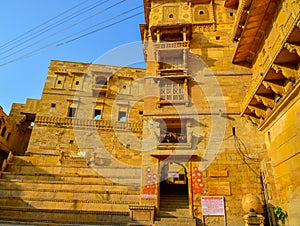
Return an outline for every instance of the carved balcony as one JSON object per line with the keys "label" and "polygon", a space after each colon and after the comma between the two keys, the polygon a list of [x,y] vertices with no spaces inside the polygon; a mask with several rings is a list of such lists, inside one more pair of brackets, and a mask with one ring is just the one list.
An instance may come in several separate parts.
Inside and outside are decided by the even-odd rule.
{"label": "carved balcony", "polygon": [[92,89],[94,97],[96,95],[102,94],[106,94],[108,90],[108,85],[104,84],[93,84]]}

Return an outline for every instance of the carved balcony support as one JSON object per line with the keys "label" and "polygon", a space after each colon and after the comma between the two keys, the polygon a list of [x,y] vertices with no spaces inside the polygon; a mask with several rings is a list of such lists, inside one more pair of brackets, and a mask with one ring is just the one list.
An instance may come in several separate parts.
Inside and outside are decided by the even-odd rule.
{"label": "carved balcony support", "polygon": [[256,116],[260,117],[259,118],[263,117],[264,119],[266,116],[266,109],[262,107],[250,105],[247,107],[252,111],[250,112],[254,112]]}
{"label": "carved balcony support", "polygon": [[285,43],[284,48],[285,48],[291,53],[296,53],[300,58],[300,46],[294,45],[296,44]]}
{"label": "carved balcony support", "polygon": [[244,117],[253,123],[257,125],[259,125],[262,120],[259,118],[249,115],[245,114]]}
{"label": "carved balcony support", "polygon": [[280,73],[286,78],[291,81],[295,81],[297,79],[298,75],[297,76],[297,71],[294,69],[280,65],[274,64],[273,63],[272,68],[277,72],[275,73]]}
{"label": "carved balcony support", "polygon": [[277,81],[264,81],[262,82],[264,86],[268,89],[271,89],[274,93],[279,94],[282,96],[283,96],[285,92],[285,88],[283,84],[281,83],[283,82]]}
{"label": "carved balcony support", "polygon": [[267,107],[273,108],[275,105],[274,98],[272,94],[266,94],[262,95],[256,94],[254,96],[257,100],[257,101],[261,103]]}

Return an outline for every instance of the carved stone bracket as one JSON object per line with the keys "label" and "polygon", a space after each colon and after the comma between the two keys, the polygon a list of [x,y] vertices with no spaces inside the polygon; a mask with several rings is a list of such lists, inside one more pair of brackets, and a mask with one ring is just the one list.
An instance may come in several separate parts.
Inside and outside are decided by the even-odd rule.
{"label": "carved stone bracket", "polygon": [[285,43],[284,48],[285,48],[291,53],[296,53],[300,58],[300,46],[294,45],[296,44]]}
{"label": "carved stone bracket", "polygon": [[274,99],[272,94],[266,94],[262,95],[256,94],[254,96],[257,100],[259,102],[264,104],[262,105],[265,105],[267,107],[273,108],[275,105]]}
{"label": "carved stone bracket", "polygon": [[268,89],[272,89],[273,92],[277,94],[280,94],[282,97],[285,92],[285,89],[283,85],[282,86],[281,82],[273,81],[264,81],[262,82],[264,86]]}
{"label": "carved stone bracket", "polygon": [[249,105],[248,108],[252,111],[250,112],[254,112],[256,116],[265,118],[266,116],[266,109],[265,109],[261,107]]}
{"label": "carved stone bracket", "polygon": [[260,123],[263,119],[258,118],[250,115],[246,115],[245,113],[244,117],[245,115],[245,118],[249,120],[253,123],[257,125],[261,124]]}
{"label": "carved stone bracket", "polygon": [[286,67],[281,65],[273,64],[272,67],[276,72],[277,73],[281,72],[282,75],[286,78],[293,81],[297,79],[298,75],[297,76],[297,71],[294,69],[290,69],[292,68]]}

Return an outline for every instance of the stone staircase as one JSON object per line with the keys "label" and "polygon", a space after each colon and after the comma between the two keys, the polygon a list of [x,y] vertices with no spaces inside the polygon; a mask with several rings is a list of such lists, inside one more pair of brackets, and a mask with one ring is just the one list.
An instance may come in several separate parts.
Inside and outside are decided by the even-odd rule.
{"label": "stone staircase", "polygon": [[139,204],[140,194],[140,169],[136,167],[119,167],[115,165],[89,166],[84,158],[64,158],[61,163],[58,156],[44,156],[15,156],[12,162],[8,164],[6,171],[2,173],[0,180],[0,225],[126,225],[129,221],[129,205],[135,205]]}
{"label": "stone staircase", "polygon": [[186,185],[179,185],[165,184],[162,189],[160,200],[160,211],[157,215],[155,219],[155,226],[174,226],[178,225],[183,226],[196,226],[196,221],[189,213],[188,195],[187,192]]}

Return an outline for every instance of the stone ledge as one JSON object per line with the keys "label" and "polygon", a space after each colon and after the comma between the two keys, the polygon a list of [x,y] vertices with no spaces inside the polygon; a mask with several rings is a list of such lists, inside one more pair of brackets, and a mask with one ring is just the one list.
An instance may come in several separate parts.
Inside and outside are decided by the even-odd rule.
{"label": "stone ledge", "polygon": [[41,198],[37,198],[21,197],[0,197],[0,201],[1,200],[9,199],[10,201],[13,200],[29,201],[40,202],[53,202],[62,203],[60,202],[67,203],[72,203],[74,202],[79,203],[83,203],[108,204],[121,204],[119,205],[139,204],[139,202],[129,201],[114,201],[96,200],[87,200],[69,199],[58,199],[50,198],[52,199]]}
{"label": "stone ledge", "polygon": [[[37,183],[44,184],[57,184],[61,185],[63,184],[72,186],[72,185],[76,186],[77,185],[83,185],[81,186],[88,185],[94,185],[113,186],[117,186],[128,187],[128,185],[116,183],[108,182],[77,182],[59,181],[49,181],[33,180],[29,180],[11,179],[6,179],[0,178],[0,183],[3,182],[8,182],[21,183],[25,183],[29,184],[33,183],[33,184]],[[139,182],[138,184],[134,185],[131,184],[130,188],[133,189],[134,187],[138,187],[140,186]]]}
{"label": "stone ledge", "polygon": [[54,213],[58,213],[83,214],[93,214],[112,215],[118,215],[129,216],[129,212],[111,211],[96,211],[78,210],[71,210],[53,209],[39,209],[24,207],[14,207],[4,206],[0,206],[0,210],[14,211],[25,212],[43,212]]}
{"label": "stone ledge", "polygon": [[128,225],[138,225],[145,226],[149,225],[149,226],[153,225],[154,221],[155,213],[155,206],[151,206],[135,205],[131,205],[129,206],[130,212],[130,221]]}

